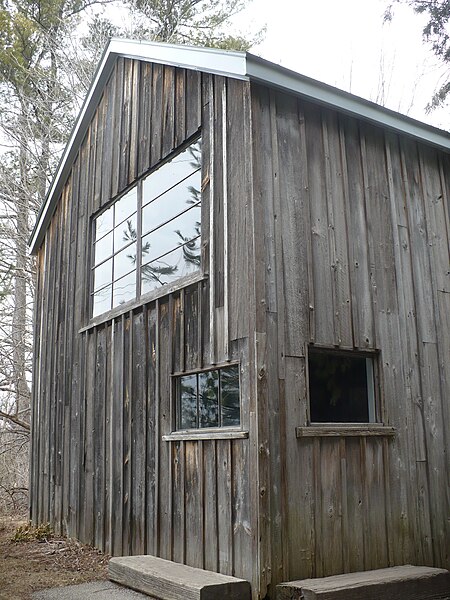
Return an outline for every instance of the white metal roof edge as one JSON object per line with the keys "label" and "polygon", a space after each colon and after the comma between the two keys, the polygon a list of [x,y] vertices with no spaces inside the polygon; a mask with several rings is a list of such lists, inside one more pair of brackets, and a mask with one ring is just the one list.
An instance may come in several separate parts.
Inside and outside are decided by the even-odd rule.
{"label": "white metal roof edge", "polygon": [[175,45],[166,43],[119,39],[113,38],[110,43],[108,50],[126,58],[139,59],[172,66],[211,73],[217,75],[231,76],[235,78],[246,79],[246,63],[247,53],[236,51],[228,51],[217,49],[185,45]]}
{"label": "white metal roof edge", "polygon": [[148,61],[256,82],[294,93],[311,100],[413,137],[419,140],[450,152],[450,134],[421,122],[290,70],[248,53],[134,40],[112,39],[105,51],[100,61],[89,90],[60,161],[54,178],[38,216],[29,241],[30,253],[35,254],[38,250],[71,167],[114,65],[118,56]]}
{"label": "white metal roof edge", "polygon": [[286,91],[292,92],[319,103],[357,117],[413,137],[419,140],[450,152],[450,133],[381,106],[375,103],[285,68],[272,63],[254,55],[247,54],[247,73],[250,80]]}

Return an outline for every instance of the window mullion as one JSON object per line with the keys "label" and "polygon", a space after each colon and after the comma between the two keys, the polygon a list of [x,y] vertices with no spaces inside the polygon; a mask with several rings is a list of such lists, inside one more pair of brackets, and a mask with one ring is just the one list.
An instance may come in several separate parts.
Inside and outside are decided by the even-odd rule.
{"label": "window mullion", "polygon": [[218,419],[219,427],[223,427],[222,420],[222,394],[221,390],[222,386],[221,381],[222,378],[221,371],[219,368],[218,373],[218,388],[217,392],[218,396]]}
{"label": "window mullion", "polygon": [[138,184],[137,193],[137,224],[136,257],[136,297],[140,299],[141,293],[141,273],[142,253],[141,249],[142,241],[142,197],[143,183],[141,180]]}
{"label": "window mullion", "polygon": [[196,410],[197,416],[196,425],[197,429],[200,428],[200,404],[199,395],[200,397],[199,388],[199,376],[197,373],[196,378],[196,384],[197,404],[197,412]]}

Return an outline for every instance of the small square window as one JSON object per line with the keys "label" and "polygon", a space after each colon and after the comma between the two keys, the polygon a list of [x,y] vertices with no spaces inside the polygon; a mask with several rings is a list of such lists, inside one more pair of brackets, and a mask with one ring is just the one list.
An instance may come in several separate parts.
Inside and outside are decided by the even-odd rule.
{"label": "small square window", "polygon": [[176,377],[177,411],[177,430],[216,428],[223,427],[240,427],[240,419],[239,367],[235,365]]}
{"label": "small square window", "polygon": [[310,420],[314,423],[371,423],[377,421],[375,406],[374,355],[369,356],[358,353],[310,348],[308,354],[309,394],[310,404]]}

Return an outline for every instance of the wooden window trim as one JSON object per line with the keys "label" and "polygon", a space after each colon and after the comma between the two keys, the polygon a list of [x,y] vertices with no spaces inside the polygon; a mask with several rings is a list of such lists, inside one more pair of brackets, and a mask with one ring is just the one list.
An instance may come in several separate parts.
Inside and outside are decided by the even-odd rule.
{"label": "wooden window trim", "polygon": [[200,271],[193,273],[180,278],[171,284],[166,285],[155,289],[143,295],[139,298],[123,304],[97,316],[98,317],[92,317],[87,325],[79,329],[77,333],[83,333],[114,319],[126,313],[136,310],[144,305],[166,296],[177,292],[194,284],[208,279],[208,275]]}
{"label": "wooden window trim", "polygon": [[162,436],[162,440],[167,442],[174,441],[191,441],[237,439],[247,439],[250,433],[246,430],[238,430],[222,428],[217,427],[213,429],[195,430],[189,430],[175,431],[170,434]]}
{"label": "wooden window trim", "polygon": [[[210,365],[206,367],[176,372],[170,375],[171,379],[170,393],[171,419],[172,433],[162,436],[163,441],[183,440],[218,439],[235,439],[248,437],[248,431],[242,429],[242,416],[241,375],[240,365],[238,361],[229,361]],[[180,408],[180,399],[178,393],[178,381],[180,377],[191,375],[195,375],[228,368],[229,367],[237,367],[239,375],[239,404],[240,426],[221,426],[206,428],[178,429],[178,416]],[[219,411],[221,411],[220,405],[221,399],[221,390],[219,385]]]}
{"label": "wooden window trim", "polygon": [[[308,401],[307,405],[308,425],[296,427],[296,429],[302,429],[315,428],[317,433],[311,435],[318,435],[317,432],[322,426],[325,433],[327,429],[338,429],[342,433],[347,426],[351,436],[355,428],[359,426],[360,429],[365,431],[372,430],[377,430],[382,427],[385,420],[380,363],[380,351],[376,349],[360,349],[335,347],[326,345],[311,344],[307,347],[306,362],[306,375],[307,397]],[[328,423],[311,421],[311,403],[309,373],[309,355],[311,351],[319,353],[347,356],[361,357],[372,361],[373,393],[373,406],[372,408],[375,420],[367,423],[335,422]],[[330,432],[323,435],[333,436]],[[296,437],[305,437],[305,435],[298,436]],[[375,433],[369,435],[378,435]]]}
{"label": "wooden window trim", "polygon": [[396,435],[396,429],[393,427],[375,423],[339,424],[333,423],[327,424],[325,423],[315,424],[314,423],[307,426],[301,426],[295,428],[297,438],[324,437],[335,437],[339,438],[348,437],[392,437]]}

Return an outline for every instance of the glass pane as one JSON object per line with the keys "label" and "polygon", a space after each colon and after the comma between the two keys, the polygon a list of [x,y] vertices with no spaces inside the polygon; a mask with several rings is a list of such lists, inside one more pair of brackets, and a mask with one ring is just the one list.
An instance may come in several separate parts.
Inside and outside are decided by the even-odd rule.
{"label": "glass pane", "polygon": [[[143,265],[141,269],[142,293],[143,294],[163,285],[171,283],[181,277],[198,270],[198,266],[193,262],[188,261],[186,256],[191,250],[187,245],[176,249],[159,260]],[[194,250],[191,251],[196,254],[199,249],[199,239],[193,242]]]}
{"label": "glass pane", "polygon": [[197,428],[197,375],[189,375],[178,378],[180,387],[179,392],[180,396],[179,425],[180,429],[188,429]]}
{"label": "glass pane", "polygon": [[193,144],[183,152],[179,154],[170,161],[148,176],[143,183],[143,205],[160,195],[177,183],[189,176],[193,171],[200,170],[201,162],[200,139],[194,144]]}
{"label": "glass pane", "polygon": [[107,258],[112,255],[113,251],[112,247],[113,237],[113,232],[111,232],[98,241],[95,245],[95,257],[94,264],[98,264]]}
{"label": "glass pane", "polygon": [[95,239],[98,240],[102,237],[107,233],[112,230],[113,226],[113,208],[111,207],[98,216],[95,221],[95,226],[96,230]]}
{"label": "glass pane", "polygon": [[[143,208],[142,215],[142,231],[144,234],[170,219],[174,216],[200,201],[201,197],[200,190],[200,170],[171,189]],[[200,221],[200,215],[197,220]]]}
{"label": "glass pane", "polygon": [[199,374],[199,411],[200,427],[219,427],[219,396],[218,391],[219,375],[219,371],[211,371]]}
{"label": "glass pane", "polygon": [[[155,231],[143,237],[142,242],[142,262],[149,262],[172,250],[188,241],[198,237],[200,234],[200,205],[189,210]],[[200,251],[197,253],[192,252],[186,255],[198,268],[200,264]],[[191,250],[195,251],[195,244]]]}
{"label": "glass pane", "polygon": [[240,426],[240,405],[239,382],[239,366],[231,366],[221,369],[220,374],[221,398],[222,426]]}
{"label": "glass pane", "polygon": [[111,309],[111,286],[109,286],[93,294],[93,317],[103,313]]}
{"label": "glass pane", "polygon": [[112,259],[110,259],[94,269],[94,290],[97,290],[102,287],[112,282]]}
{"label": "glass pane", "polygon": [[114,231],[114,252],[118,252],[121,248],[127,244],[132,241],[136,241],[137,237],[137,213],[135,213],[121,224],[116,227]]}
{"label": "glass pane", "polygon": [[114,220],[115,225],[119,224],[131,215],[137,210],[137,187],[134,187],[119,200],[114,204],[115,213]]}
{"label": "glass pane", "polygon": [[368,383],[366,363],[366,358],[359,356],[351,356],[339,353],[317,352],[310,350],[308,358],[311,422],[334,422],[365,423],[369,422],[368,393]]}
{"label": "glass pane", "polygon": [[132,244],[114,256],[114,280],[118,279],[127,273],[131,270],[135,268],[136,262],[136,243]]}
{"label": "glass pane", "polygon": [[136,297],[136,271],[133,271],[121,279],[114,282],[113,287],[113,305],[114,307],[129,301]]}

